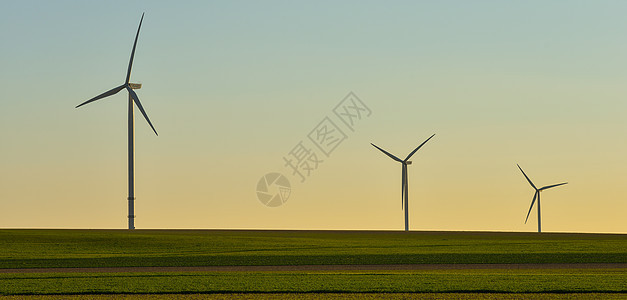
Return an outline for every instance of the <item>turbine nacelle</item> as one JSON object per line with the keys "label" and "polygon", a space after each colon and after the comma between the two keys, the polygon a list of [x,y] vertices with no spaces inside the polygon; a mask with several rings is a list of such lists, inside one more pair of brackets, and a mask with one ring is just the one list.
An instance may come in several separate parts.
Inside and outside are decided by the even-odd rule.
{"label": "turbine nacelle", "polygon": [[135,90],[137,89],[141,89],[142,85],[141,83],[129,83],[128,85],[131,89]]}
{"label": "turbine nacelle", "polygon": [[405,164],[407,165],[411,165],[412,163],[412,161],[406,161]]}

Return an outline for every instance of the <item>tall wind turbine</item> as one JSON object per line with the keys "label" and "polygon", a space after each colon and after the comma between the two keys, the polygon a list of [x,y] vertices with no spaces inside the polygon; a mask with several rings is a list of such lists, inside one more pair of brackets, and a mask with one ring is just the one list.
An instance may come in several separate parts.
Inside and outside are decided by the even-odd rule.
{"label": "tall wind turbine", "polygon": [[529,210],[526,218],[525,223],[525,225],[527,221],[537,197],[537,205],[538,227],[538,231],[540,234],[541,230],[541,216],[540,195],[542,191],[555,187],[567,184],[567,182],[552,185],[541,187],[543,188],[538,189],[529,178],[518,164],[516,164],[532,187],[535,189],[535,193]]}
{"label": "tall wind turbine", "polygon": [[394,160],[401,163],[402,165],[402,209],[404,209],[405,215],[405,231],[409,231],[409,225],[408,202],[408,177],[407,166],[413,163],[409,160],[413,154],[417,152],[422,146],[432,138],[436,134],[434,134],[426,140],[416,148],[403,160],[393,155],[372,143],[370,144]]}
{"label": "tall wind turbine", "polygon": [[134,220],[135,216],[134,211],[134,202],[135,198],[134,187],[134,105],[136,105],[156,135],[158,135],[143,107],[137,95],[133,90],[141,88],[141,84],[130,83],[130,77],[136,46],[144,15],[143,13],[138,28],[136,35],[131,54],[125,81],[123,84],[88,100],[76,106],[76,108],[103,98],[114,95],[124,89],[128,90],[128,175],[128,229],[135,229]]}

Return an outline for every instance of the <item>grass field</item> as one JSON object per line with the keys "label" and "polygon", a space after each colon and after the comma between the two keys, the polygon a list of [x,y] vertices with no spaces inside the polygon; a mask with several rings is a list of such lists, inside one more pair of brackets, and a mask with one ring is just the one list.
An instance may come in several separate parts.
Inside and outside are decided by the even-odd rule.
{"label": "grass field", "polygon": [[0,268],[100,267],[147,266],[204,266],[227,265],[280,265],[353,264],[496,263],[627,263],[627,235],[587,234],[418,232],[292,231],[220,231],[138,230],[134,231],[118,230],[0,230]]}
{"label": "grass field", "polygon": [[[217,293],[215,294],[127,294],[105,295],[63,295],[62,299],[69,300],[80,300],[84,299],[93,300],[111,300],[126,299],[137,300],[154,299],[158,300],[175,299],[189,300],[206,299],[224,300],[237,299],[298,299],[311,300],[328,299],[332,300],[339,299],[450,299],[479,299],[483,300],[498,299],[528,300],[547,299],[566,299],[570,300],[575,299],[625,299],[624,295],[618,294],[596,293],[568,293],[564,294],[548,293],[433,293],[323,293],[265,293],[261,294],[249,293]],[[56,295],[33,295],[25,296],[21,295],[19,296],[4,296],[3,299],[10,300],[55,300],[60,298]]]}
{"label": "grass field", "polygon": [[143,272],[121,273],[0,273],[0,295],[145,294],[213,294],[218,298],[222,292],[233,296],[242,292],[245,298],[299,295],[305,297],[316,295],[331,299],[337,295],[384,295],[360,293],[393,293],[386,296],[403,298],[412,293],[444,293],[435,295],[489,299],[499,295],[524,295],[503,293],[529,293],[535,297],[575,294],[586,298],[627,297],[627,268],[598,269],[576,268],[579,263],[627,263],[627,235],[446,232],[287,231],[119,230],[0,230],[0,268],[136,267],[149,266],[214,266],[393,264],[469,264],[550,264],[559,263],[576,264],[570,269],[495,269],[340,271],[184,272],[151,273]]}
{"label": "grass field", "polygon": [[424,292],[443,293],[476,292],[491,293],[498,292],[521,293],[559,293],[570,292],[623,293],[627,292],[627,269],[599,270],[576,270],[446,270],[401,272],[397,271],[321,272],[248,272],[156,273],[63,273],[41,274],[0,274],[0,285],[4,294],[67,294],[86,293],[105,294],[110,293],[125,294],[134,293],[151,294],[174,293],[231,293],[235,292],[262,293],[341,293],[375,292],[382,293],[409,293]]}

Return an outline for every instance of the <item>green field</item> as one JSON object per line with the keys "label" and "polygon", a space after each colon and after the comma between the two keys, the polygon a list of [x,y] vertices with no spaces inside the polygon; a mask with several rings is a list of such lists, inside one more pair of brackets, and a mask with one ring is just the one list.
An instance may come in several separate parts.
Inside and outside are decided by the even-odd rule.
{"label": "green field", "polygon": [[89,273],[4,273],[0,273],[0,295],[185,294],[241,294],[253,297],[314,295],[332,298],[336,295],[378,295],[361,293],[393,293],[386,296],[408,297],[406,293],[445,293],[435,295],[480,297],[487,299],[495,295],[517,295],[499,293],[529,293],[535,297],[573,294],[586,297],[627,297],[627,268],[578,268],[583,263],[627,263],[627,235],[597,234],[568,234],[445,232],[300,231],[155,230],[0,230],[0,268],[142,267],[151,266],[214,266],[400,264],[575,264],[567,269],[556,269],[549,266],[535,269],[490,269],[346,271],[269,271]]}
{"label": "green field", "polygon": [[320,272],[200,272],[178,273],[60,273],[38,274],[0,274],[0,285],[4,294],[65,294],[86,293],[105,294],[110,293],[125,294],[134,293],[151,294],[174,293],[235,293],[239,292],[258,293],[326,293],[335,292],[349,293],[368,292],[405,293],[428,292],[447,293],[472,292],[553,293],[570,292],[623,293],[627,292],[627,269],[597,270],[570,270],[447,270],[402,272],[398,271]]}
{"label": "green field", "polygon": [[99,267],[257,265],[378,264],[511,263],[627,263],[627,235],[595,234],[574,234],[425,232],[315,231],[261,231],[141,230],[130,231],[122,230],[0,230],[0,268]]}
{"label": "green field", "polygon": [[[136,300],[155,299],[159,300],[180,299],[185,300],[208,299],[222,300],[241,299],[303,299],[307,300],[364,299],[458,299],[480,299],[484,300],[501,299],[531,300],[548,299],[552,300],[559,299],[625,299],[625,295],[618,294],[598,293],[567,293],[563,294],[549,293],[418,293],[420,294],[412,293],[265,293],[261,294],[251,293],[217,293],[215,294],[143,294],[77,295],[63,295],[62,298],[66,300],[80,300],[84,299],[93,300],[108,300],[131,299]],[[18,296],[4,296],[3,299],[10,300],[20,300],[24,299],[33,300],[55,300],[61,298],[56,295],[43,295],[25,296],[22,295]]]}

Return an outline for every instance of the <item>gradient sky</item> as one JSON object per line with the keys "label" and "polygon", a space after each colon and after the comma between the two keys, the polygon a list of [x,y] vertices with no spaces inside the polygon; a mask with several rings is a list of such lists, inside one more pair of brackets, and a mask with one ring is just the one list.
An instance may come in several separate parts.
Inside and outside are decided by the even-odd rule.
{"label": "gradient sky", "polygon": [[[543,232],[627,232],[627,26],[626,1],[328,1],[111,1],[2,1],[0,9],[0,228],[127,228],[126,92],[76,109],[76,105],[123,82],[135,33],[142,12],[146,12],[137,48],[131,81],[144,83],[138,94],[160,136],[156,137],[141,116],[136,113],[136,228],[403,229],[400,195],[401,166],[370,146],[371,141],[401,158],[435,132],[436,136],[416,153],[409,168],[410,228],[416,230],[536,231],[535,207],[528,223],[523,223],[534,192],[515,165],[519,163],[538,186],[566,181],[570,184],[542,193]],[[303,183],[284,166],[283,159],[324,117],[334,118],[332,109],[352,90],[373,112],[359,121],[352,132],[342,127],[348,137]],[[284,205],[274,208],[264,206],[255,196],[257,181],[268,172],[284,173],[292,184],[292,195]]]}

